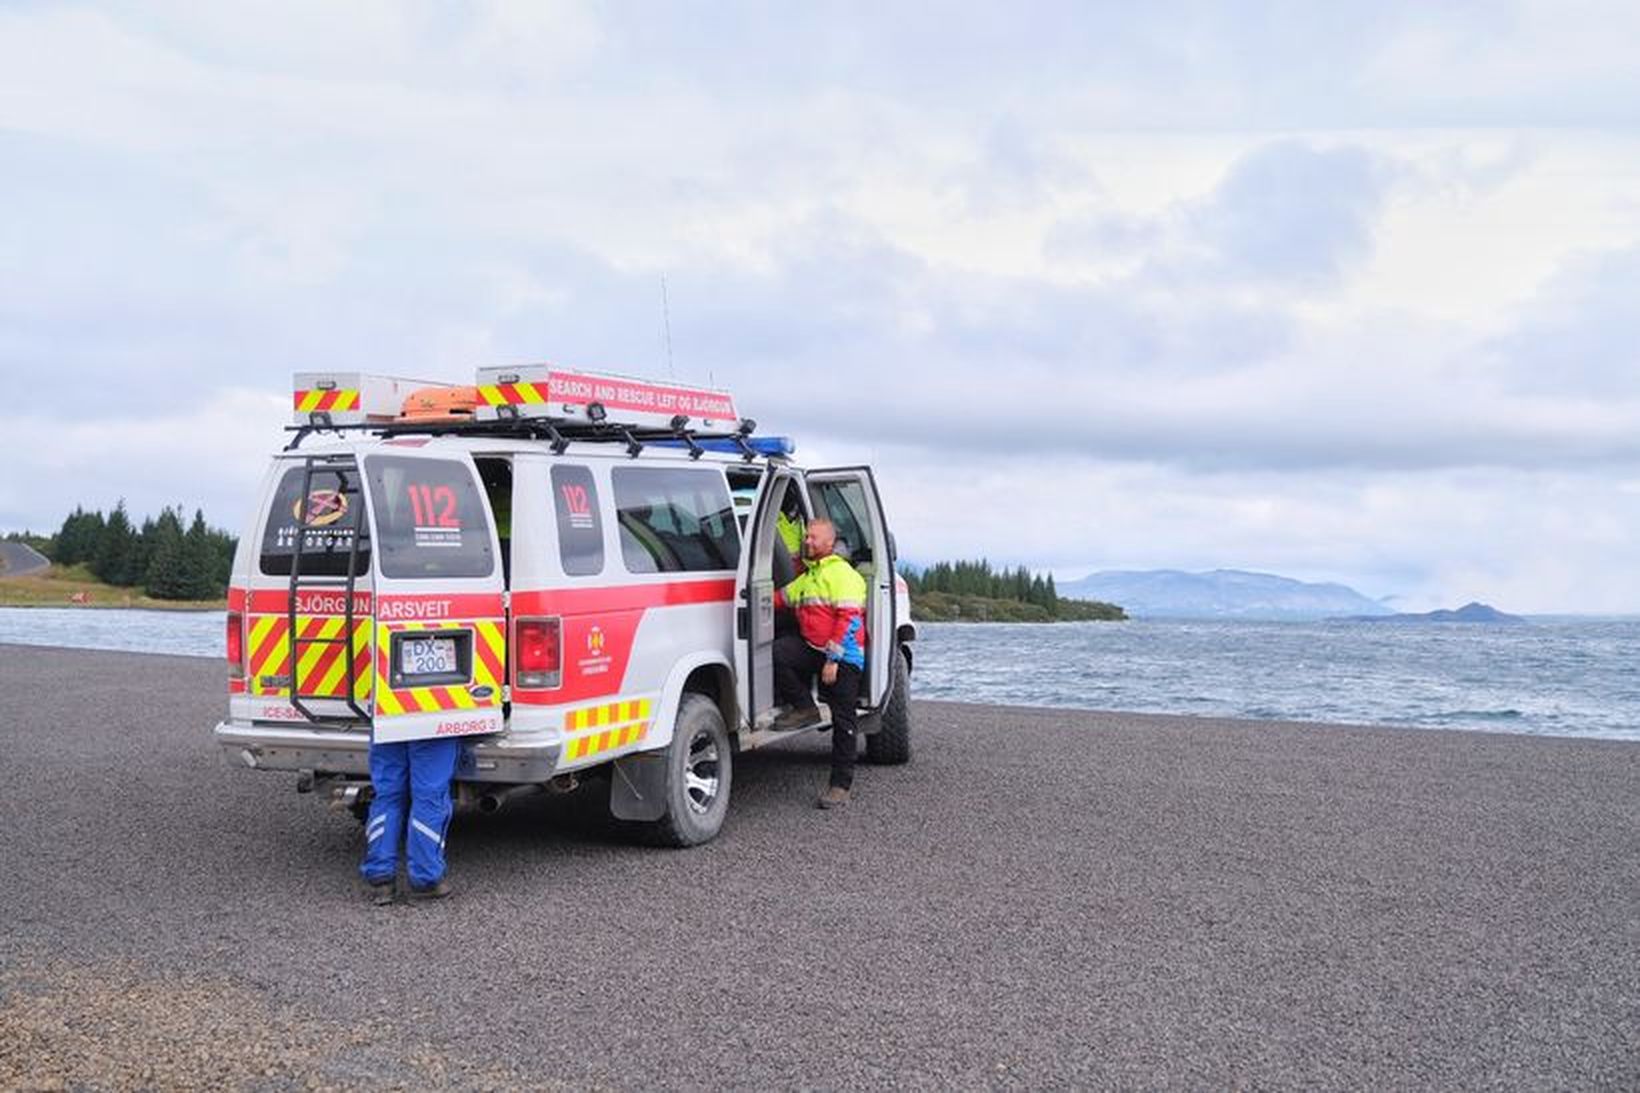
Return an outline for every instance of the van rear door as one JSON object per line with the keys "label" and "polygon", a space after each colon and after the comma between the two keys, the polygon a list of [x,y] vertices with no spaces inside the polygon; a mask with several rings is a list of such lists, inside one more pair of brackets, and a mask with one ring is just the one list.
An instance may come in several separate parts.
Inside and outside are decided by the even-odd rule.
{"label": "van rear door", "polygon": [[463,453],[421,451],[422,440],[388,441],[389,451],[365,455],[362,461],[372,525],[374,557],[374,618],[373,740],[381,742],[493,733],[502,730],[506,656],[505,583],[494,522],[473,460]]}
{"label": "van rear door", "polygon": [[234,712],[249,719],[283,721],[320,720],[336,725],[362,724],[371,683],[371,550],[357,467],[351,455],[339,454],[280,460],[275,466],[268,488],[268,506],[259,524],[242,608],[246,675],[245,697]]}
{"label": "van rear door", "polygon": [[804,474],[815,516],[829,518],[837,531],[840,549],[865,580],[867,588],[866,620],[868,637],[866,682],[861,694],[863,704],[874,710],[886,701],[892,685],[892,671],[897,630],[893,541],[887,528],[881,501],[869,466],[811,469]]}

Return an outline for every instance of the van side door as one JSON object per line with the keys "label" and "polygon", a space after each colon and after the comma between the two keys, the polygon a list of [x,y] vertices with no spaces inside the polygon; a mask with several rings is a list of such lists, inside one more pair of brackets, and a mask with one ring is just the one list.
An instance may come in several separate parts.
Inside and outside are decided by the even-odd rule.
{"label": "van side door", "polygon": [[473,460],[464,453],[425,452],[408,443],[389,452],[367,454],[362,459],[375,553],[375,659],[373,739],[379,742],[494,733],[503,729],[503,689],[506,661],[503,571],[496,531]]}
{"label": "van side door", "polygon": [[893,653],[897,640],[898,621],[896,617],[894,550],[874,478],[868,466],[810,469],[804,475],[815,516],[830,519],[836,529],[840,550],[866,581],[867,672],[861,694],[862,704],[875,710],[887,700],[892,684]]}
{"label": "van side door", "polygon": [[787,468],[771,466],[759,485],[743,534],[743,544],[736,577],[736,619],[734,658],[738,704],[747,727],[756,729],[760,718],[766,718],[775,703],[773,680],[773,645],[775,638],[774,575],[774,550],[785,550],[778,537],[777,524],[781,500],[795,477]]}

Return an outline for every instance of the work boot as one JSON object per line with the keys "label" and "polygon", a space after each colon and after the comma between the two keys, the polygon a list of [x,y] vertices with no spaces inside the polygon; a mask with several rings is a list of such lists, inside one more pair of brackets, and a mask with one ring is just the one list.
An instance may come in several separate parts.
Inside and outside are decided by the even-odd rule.
{"label": "work boot", "polygon": [[395,882],[391,879],[381,882],[373,882],[369,884],[371,904],[375,906],[384,906],[394,904],[396,897],[396,889]]}
{"label": "work boot", "polygon": [[820,796],[817,802],[817,808],[824,810],[830,810],[844,807],[850,800],[850,789],[833,785],[827,788]]}
{"label": "work boot", "polygon": [[806,728],[819,724],[820,718],[818,707],[810,705],[791,708],[777,716],[771,725],[772,729],[782,731]]}
{"label": "work boot", "polygon": [[409,897],[412,902],[422,902],[442,899],[448,897],[451,893],[452,889],[446,878],[442,878],[432,885],[423,887],[412,884],[409,891]]}

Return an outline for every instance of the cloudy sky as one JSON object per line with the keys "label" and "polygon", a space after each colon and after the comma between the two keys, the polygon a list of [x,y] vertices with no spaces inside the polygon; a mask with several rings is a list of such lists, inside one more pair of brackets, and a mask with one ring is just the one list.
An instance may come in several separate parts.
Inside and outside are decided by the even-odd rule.
{"label": "cloudy sky", "polygon": [[0,530],[54,528],[72,505],[203,505],[212,521],[236,528],[288,409],[291,371],[335,367],[464,380],[476,365],[539,360],[726,386],[766,428],[795,435],[806,461],[873,461],[906,556],[1023,562],[1069,579],[1102,568],[1248,568],[1347,583],[1410,610],[1484,599],[1511,611],[1640,611],[1640,7],[1615,4],[584,3],[13,3],[0,8],[0,368],[12,390],[0,481]]}

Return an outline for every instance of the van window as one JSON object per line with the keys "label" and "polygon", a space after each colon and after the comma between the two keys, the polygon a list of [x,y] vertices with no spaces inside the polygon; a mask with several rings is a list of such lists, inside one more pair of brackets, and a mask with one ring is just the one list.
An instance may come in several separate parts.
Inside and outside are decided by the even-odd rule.
{"label": "van window", "polygon": [[375,520],[376,544],[383,576],[399,578],[450,578],[490,576],[495,566],[488,511],[468,466],[458,461],[370,455],[365,462]]}
{"label": "van window", "polygon": [[577,576],[595,575],[602,572],[604,561],[603,533],[597,489],[590,468],[583,466],[560,464],[552,467],[551,476],[562,566],[566,575]]}
{"label": "van window", "polygon": [[820,514],[830,519],[834,526],[838,541],[838,552],[858,567],[872,561],[875,544],[872,542],[870,514],[862,482],[850,480],[810,484],[810,489],[818,504]]}
{"label": "van window", "polygon": [[612,472],[623,560],[629,573],[733,570],[739,562],[740,541],[729,492],[721,471],[646,467],[616,467]]}
{"label": "van window", "polygon": [[[317,467],[313,470],[306,506],[300,497],[306,471],[298,465],[285,471],[276,488],[262,537],[259,564],[264,576],[289,576],[299,532],[303,532],[301,574],[313,576],[346,576],[353,540],[362,512],[362,499],[358,491],[356,470],[349,468]],[[369,540],[360,545],[356,576],[368,572],[370,561]]]}

